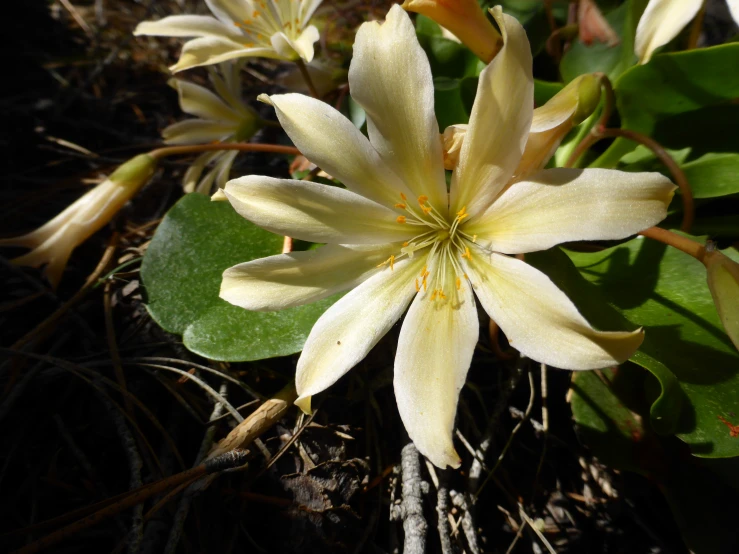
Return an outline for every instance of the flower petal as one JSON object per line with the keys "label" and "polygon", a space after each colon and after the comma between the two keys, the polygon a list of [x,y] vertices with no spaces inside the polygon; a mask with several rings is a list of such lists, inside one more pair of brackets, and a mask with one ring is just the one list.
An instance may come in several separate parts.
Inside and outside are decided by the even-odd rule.
{"label": "flower petal", "polygon": [[370,141],[387,165],[400,177],[416,196],[426,195],[433,206],[443,214],[447,213],[448,205],[441,142],[434,112],[434,93],[432,76],[428,60],[419,44],[409,17],[399,5],[393,5],[386,17],[385,23],[365,22],[357,33],[354,45],[354,52],[349,72],[349,80],[352,96],[365,110]]}
{"label": "flower petal", "polygon": [[381,245],[327,245],[315,250],[296,252],[268,257],[233,266],[224,272],[220,292],[220,297],[234,305],[253,311],[272,311],[314,302],[358,285],[372,273],[378,271],[378,265],[388,259],[391,254],[400,250],[400,244]]}
{"label": "flower petal", "polygon": [[315,26],[311,25],[304,29],[300,35],[294,42],[293,47],[297,53],[306,63],[310,63],[314,57],[314,44],[319,40],[320,36],[318,29]]}
{"label": "flower petal", "polygon": [[[420,452],[439,468],[459,467],[460,460],[451,441],[459,395],[465,381],[479,333],[476,304],[470,286],[462,286],[459,291],[448,294],[448,298],[431,300],[431,291],[417,295],[406,316],[399,337],[394,370],[394,386],[397,404],[404,425],[410,437]],[[453,282],[455,276],[451,275],[447,277]]]}
{"label": "flower petal", "polygon": [[397,214],[391,210],[345,189],[304,181],[286,180],[260,176],[247,176],[227,182],[224,191],[232,205],[239,214],[263,228],[276,233],[308,241],[338,244],[378,244],[386,242],[400,242],[410,239],[414,234],[412,226],[399,223]]}
{"label": "flower petal", "polygon": [[246,47],[238,43],[223,37],[204,37],[191,40],[184,44],[180,58],[176,64],[169,68],[173,73],[194,67],[213,64],[241,57],[258,57],[277,58],[281,57],[273,49],[261,46],[257,47]]}
{"label": "flower petal", "polygon": [[386,205],[392,205],[400,201],[400,193],[412,195],[403,183],[385,164],[365,136],[342,114],[324,102],[295,93],[269,96],[262,95],[258,98],[274,106],[281,125],[295,145],[309,160],[340,181],[351,191]]}
{"label": "flower petal", "polygon": [[635,39],[635,51],[641,64],[647,63],[655,50],[671,41],[696,15],[704,0],[650,0],[638,24]]}
{"label": "flower petal", "polygon": [[533,90],[532,57],[529,43],[523,28],[513,17],[501,13],[500,8],[496,7],[491,12],[498,23],[504,39],[504,46],[493,60],[481,73],[466,135],[460,152],[458,167],[454,173],[451,188],[451,210],[455,212],[465,207],[472,218],[491,203],[511,178],[523,154],[533,116]]}
{"label": "flower petal", "polygon": [[578,370],[605,368],[624,362],[637,350],[643,340],[644,333],[641,329],[631,332],[601,332],[593,329],[565,294],[543,273],[518,259],[494,253],[489,256],[475,255],[466,264],[472,285],[484,309],[503,331],[511,345],[525,355],[539,362],[565,369]]}
{"label": "flower petal", "polygon": [[181,37],[237,37],[242,34],[234,27],[230,27],[212,16],[194,15],[175,15],[166,17],[156,21],[145,21],[138,24],[133,34],[137,36],[145,35],[152,36]]}
{"label": "flower petal", "polygon": [[316,322],[307,340],[297,365],[296,386],[299,397],[296,404],[306,412],[310,412],[311,396],[325,390],[364,358],[402,315],[416,292],[413,275],[420,272],[426,257],[418,256],[412,260],[406,259],[396,264],[393,270],[387,268],[371,277],[331,306]]}
{"label": "flower petal", "polygon": [[203,119],[227,122],[236,125],[240,124],[242,116],[228,105],[215,94],[206,88],[184,80],[178,79],[171,79],[169,83],[178,93],[178,97],[180,108],[186,113]]}
{"label": "flower petal", "polygon": [[739,0],[727,0],[727,4],[731,15],[736,24],[739,25]]}
{"label": "flower petal", "polygon": [[658,173],[634,173],[602,169],[577,169],[559,168],[541,171],[511,186],[476,220],[463,228],[466,233],[478,236],[478,243],[488,243],[492,251],[513,254],[543,250],[560,243],[575,240],[603,240],[622,239],[654,225],[665,218],[667,207],[674,193],[675,187],[670,180]]}
{"label": "flower petal", "polygon": [[313,15],[318,7],[319,7],[323,0],[303,0],[300,2],[299,15],[300,21],[303,23],[307,22]]}
{"label": "flower petal", "polygon": [[226,140],[232,137],[239,126],[232,123],[224,123],[207,120],[195,119],[190,119],[175,123],[165,128],[162,132],[162,136],[166,143],[171,144],[202,144]]}
{"label": "flower petal", "polygon": [[[213,151],[211,152],[205,152],[199,155],[190,165],[184,175],[182,183],[184,192],[189,193],[197,190],[199,193],[204,187],[202,183],[198,183],[206,166],[224,153],[220,151]],[[212,183],[212,178],[211,181],[207,186],[207,191]]]}
{"label": "flower petal", "polygon": [[206,4],[212,13],[220,20],[224,22],[235,23],[251,19],[251,15],[254,10],[253,3],[249,0],[205,0]]}

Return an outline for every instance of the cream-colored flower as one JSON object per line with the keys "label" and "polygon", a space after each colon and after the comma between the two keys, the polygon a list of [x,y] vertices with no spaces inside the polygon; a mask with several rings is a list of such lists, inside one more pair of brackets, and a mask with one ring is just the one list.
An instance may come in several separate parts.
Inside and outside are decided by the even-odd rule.
{"label": "cream-colored flower", "polygon": [[434,20],[470,49],[482,60],[489,63],[501,48],[502,38],[492,25],[481,8],[477,0],[405,0],[402,5],[406,10],[422,14]]}
{"label": "cream-colored flower", "polygon": [[[226,62],[219,64],[218,69],[208,68],[211,82],[217,94],[204,87],[183,80],[175,79],[170,80],[170,85],[178,91],[180,108],[185,112],[198,118],[179,122],[169,126],[161,132],[166,144],[202,144],[216,142],[247,142],[261,126],[261,119],[242,99],[239,63]],[[197,157],[185,174],[183,184],[184,192],[194,192],[209,193],[215,187],[222,188],[230,177],[230,170],[239,151],[215,151],[204,153]],[[208,165],[213,167],[202,177],[203,172]]]}
{"label": "cream-colored flower", "polygon": [[626,360],[642,342],[644,332],[603,332],[594,330],[567,297],[543,273],[511,255],[546,249],[569,240],[622,239],[662,220],[675,187],[667,178],[655,173],[627,173],[611,170],[548,169],[511,181],[523,155],[533,117],[532,53],[523,27],[496,7],[493,13],[503,34],[504,47],[480,76],[476,99],[451,184],[447,189],[439,129],[435,117],[432,73],[407,13],[393,5],[384,24],[365,22],[357,33],[349,75],[352,96],[367,112],[368,139],[339,112],[322,102],[296,93],[261,97],[275,108],[280,122],[296,146],[310,160],[343,183],[346,189],[309,182],[250,176],[228,182],[223,192],[243,217],[270,231],[328,245],[317,250],[278,255],[238,265],[225,271],[220,297],[249,310],[275,310],[308,303],[352,288],[320,317],[309,335],[296,370],[297,404],[308,412],[311,396],[325,390],[358,363],[408,309],[400,333],[394,371],[394,387],[401,419],[418,449],[439,467],[460,465],[451,439],[457,404],[478,338],[479,327],[475,297],[505,333],[511,344],[525,355],[553,366],[577,370],[608,367]]}
{"label": "cream-colored flower", "polygon": [[145,153],[135,157],[122,165],[106,180],[92,189],[54,218],[36,230],[23,236],[0,240],[0,246],[14,246],[32,248],[30,252],[12,260],[13,264],[32,267],[45,266],[44,272],[49,282],[55,287],[60,280],[72,251],[111,220],[123,206],[150,178],[156,166],[156,160]]}
{"label": "cream-colored flower", "polygon": [[320,38],[317,28],[309,23],[312,16],[323,0],[204,0],[214,16],[188,15],[169,16],[157,21],[147,21],[140,23],[134,31],[134,35],[143,35],[177,37],[196,37],[184,44],[179,61],[169,69],[175,72],[193,67],[213,64],[232,59],[246,57],[265,57],[292,61],[300,58],[309,63],[314,57],[314,43]]}
{"label": "cream-colored flower", "polygon": [[[641,64],[648,63],[656,49],[666,44],[676,37],[679,33],[696,15],[703,4],[704,0],[650,0],[638,24],[635,39],[635,52]],[[739,0],[726,0],[732,17],[739,25]]]}

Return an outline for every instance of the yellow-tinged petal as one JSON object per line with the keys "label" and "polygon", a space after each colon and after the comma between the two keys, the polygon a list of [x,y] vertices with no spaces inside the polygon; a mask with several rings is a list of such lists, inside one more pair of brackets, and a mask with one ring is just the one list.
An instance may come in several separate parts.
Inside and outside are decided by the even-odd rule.
{"label": "yellow-tinged petal", "polygon": [[444,165],[445,169],[449,170],[453,170],[457,167],[461,150],[467,132],[468,124],[452,125],[446,128],[442,136],[443,147]]}
{"label": "yellow-tinged petal", "polygon": [[459,163],[453,175],[451,190],[451,212],[456,212],[466,206],[471,220],[492,202],[510,180],[523,154],[533,116],[533,90],[532,57],[529,43],[524,29],[513,17],[503,14],[498,7],[491,10],[503,33],[504,45],[499,53],[480,75],[476,97],[459,157]]}
{"label": "yellow-tinged petal", "polygon": [[273,48],[264,46],[246,47],[227,38],[211,36],[193,39],[185,43],[178,62],[169,68],[172,72],[176,72],[195,67],[214,64],[242,57],[257,57],[280,58],[280,56]]}
{"label": "yellow-tinged petal", "polygon": [[612,240],[625,238],[658,223],[666,217],[666,211],[676,187],[670,180],[658,173],[635,173],[603,169],[578,169],[559,168],[540,171],[511,186],[479,217],[464,228],[466,233],[478,235],[478,243],[488,245],[495,252],[514,254],[543,250],[564,242],[578,240]]}
{"label": "yellow-tinged petal", "polygon": [[[399,337],[394,370],[394,390],[401,418],[410,437],[420,452],[439,468],[459,467],[461,461],[454,448],[452,440],[458,398],[465,381],[479,333],[476,304],[469,284],[465,281],[458,289],[449,286],[446,297],[440,298],[430,291],[418,293],[404,320]],[[447,264],[447,282],[454,283],[456,277],[451,271],[451,264]]]}
{"label": "yellow-tinged petal", "polygon": [[638,24],[635,39],[635,52],[642,64],[647,63],[656,49],[670,42],[696,15],[704,0],[650,0]]}
{"label": "yellow-tinged petal", "polygon": [[179,79],[170,79],[168,84],[178,92],[178,99],[180,107],[185,113],[207,120],[212,120],[224,122],[234,123],[238,125],[243,118],[243,115],[232,108],[217,95],[206,88],[190,82]]}
{"label": "yellow-tinged petal", "polygon": [[426,195],[433,206],[443,214],[447,213],[447,189],[443,165],[442,147],[434,109],[434,90],[432,76],[428,60],[416,37],[414,28],[407,13],[398,5],[393,5],[387,15],[385,23],[365,22],[357,32],[349,75],[349,80],[352,96],[366,111],[369,140],[382,159],[403,181],[416,197]]}
{"label": "yellow-tinged petal", "polygon": [[177,145],[178,144],[204,144],[225,141],[232,138],[239,128],[235,123],[196,119],[189,119],[172,124],[162,131],[162,137],[167,144]]}
{"label": "yellow-tinged petal", "polygon": [[402,6],[406,10],[422,14],[432,19],[442,26],[450,31],[481,59],[487,63],[491,61],[501,48],[503,41],[500,35],[495,29],[482,10],[477,0],[405,0]]}
{"label": "yellow-tinged petal", "polygon": [[295,145],[310,161],[343,183],[349,190],[385,205],[392,205],[398,202],[400,193],[413,194],[400,179],[384,162],[365,136],[342,114],[326,103],[303,95],[293,93],[281,95],[260,95],[259,99],[274,106],[281,125]]}
{"label": "yellow-tinged petal", "polygon": [[230,202],[239,214],[265,229],[278,234],[318,243],[345,244],[378,244],[386,242],[403,242],[413,237],[416,231],[409,225],[399,223],[397,213],[392,210],[345,189],[304,181],[288,180],[259,176],[247,176],[228,182],[224,190]]}
{"label": "yellow-tinged petal", "polygon": [[312,329],[297,365],[296,386],[299,397],[296,404],[306,412],[310,412],[310,397],[326,389],[364,358],[367,354],[401,316],[416,293],[413,276],[419,273],[425,261],[421,255],[411,260],[406,259],[395,264],[393,269],[386,267],[365,281],[334,304],[321,316]]}
{"label": "yellow-tinged petal", "polygon": [[212,16],[190,15],[174,15],[155,21],[145,21],[138,24],[133,34],[137,36],[196,37],[228,37],[235,38],[241,35],[235,27],[227,25]]}
{"label": "yellow-tinged petal", "polygon": [[739,264],[720,252],[714,250],[706,253],[703,262],[706,267],[708,285],[724,329],[735,346],[739,351]]}
{"label": "yellow-tinged petal", "polygon": [[392,243],[381,245],[327,245],[315,250],[296,252],[268,257],[233,266],[224,272],[219,296],[232,304],[254,311],[272,311],[314,302],[336,293],[356,286],[373,273],[384,270],[378,266],[392,254],[399,251],[401,245]]}
{"label": "yellow-tinged petal", "polygon": [[485,310],[505,334],[511,345],[523,354],[537,361],[563,369],[582,370],[605,368],[624,362],[635,352],[642,343],[644,334],[641,329],[631,332],[603,332],[594,330],[564,293],[543,273],[518,259],[498,254],[485,255],[479,254],[466,261],[467,271],[477,296]]}

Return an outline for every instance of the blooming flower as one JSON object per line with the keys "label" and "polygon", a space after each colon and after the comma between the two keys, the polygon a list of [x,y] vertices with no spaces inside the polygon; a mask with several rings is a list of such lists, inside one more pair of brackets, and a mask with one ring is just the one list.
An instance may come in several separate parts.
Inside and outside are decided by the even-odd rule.
{"label": "blooming flower", "polygon": [[[648,63],[656,49],[666,44],[676,37],[681,30],[695,17],[705,0],[650,0],[638,24],[635,39],[635,52],[641,64]],[[739,25],[739,0],[726,0],[732,17]]]}
{"label": "blooming flower", "polygon": [[418,449],[440,468],[461,464],[451,441],[457,404],[478,338],[479,328],[475,296],[518,351],[545,364],[576,370],[608,367],[626,360],[643,341],[643,332],[603,332],[594,330],[567,297],[541,272],[511,255],[546,249],[566,241],[623,238],[661,221],[675,188],[667,178],[655,173],[629,173],[598,169],[551,169],[536,172],[519,181],[512,180],[524,152],[533,116],[532,56],[524,29],[516,20],[493,9],[505,42],[500,52],[480,75],[477,95],[449,190],[446,184],[441,140],[435,116],[432,73],[408,15],[398,5],[392,7],[384,24],[365,22],[357,33],[349,75],[352,96],[367,112],[368,139],[337,111],[323,102],[296,93],[260,97],[274,106],[284,130],[307,158],[346,185],[346,189],[310,182],[250,176],[228,182],[223,192],[238,213],[260,226],[277,233],[328,244],[316,250],[274,256],[234,266],[224,273],[220,297],[249,310],[275,310],[312,302],[352,288],[319,318],[307,339],[296,370],[297,405],[309,412],[312,396],[326,389],[357,364],[407,310],[400,332],[394,368],[394,388],[401,419]]}
{"label": "blooming flower", "polygon": [[175,72],[193,67],[212,64],[241,57],[263,57],[290,60],[302,59],[309,63],[314,57],[314,44],[320,36],[316,27],[308,24],[322,0],[204,0],[214,16],[188,15],[169,16],[157,21],[147,21],[140,23],[134,31],[134,35],[144,35],[178,37],[197,37],[184,44],[179,61],[169,69]]}
{"label": "blooming flower", "polygon": [[477,0],[405,0],[402,5],[406,10],[419,13],[432,19],[460,40],[481,59],[487,63],[491,61],[502,45],[502,40],[500,35],[488,20]]}
{"label": "blooming flower", "polygon": [[[178,79],[172,79],[169,84],[178,91],[180,107],[185,112],[198,118],[179,122],[169,126],[161,132],[167,144],[199,144],[215,142],[237,142],[248,141],[261,126],[260,118],[242,99],[239,63],[225,62],[219,65],[218,69],[208,68],[211,81],[218,95],[199,85]],[[194,191],[209,193],[215,184],[221,189],[230,177],[230,170],[239,151],[214,151],[204,153],[197,157],[185,174],[182,185],[186,193]],[[201,178],[204,168],[209,165],[213,168]]]}
{"label": "blooming flower", "polygon": [[11,261],[17,265],[36,267],[46,265],[44,273],[54,288],[60,280],[69,258],[73,250],[112,219],[124,204],[149,180],[156,166],[156,160],[145,153],[135,157],[122,165],[106,180],[92,189],[54,218],[36,230],[23,236],[0,240],[0,246],[15,246],[33,248],[30,252]]}

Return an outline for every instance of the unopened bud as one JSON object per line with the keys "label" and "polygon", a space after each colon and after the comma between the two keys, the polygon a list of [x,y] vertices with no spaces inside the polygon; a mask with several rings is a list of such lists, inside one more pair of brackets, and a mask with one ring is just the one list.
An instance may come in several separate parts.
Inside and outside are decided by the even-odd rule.
{"label": "unopened bud", "polygon": [[503,46],[502,38],[487,17],[476,0],[405,0],[402,7],[408,11],[419,13],[432,19],[457,37],[484,62],[489,63]]}
{"label": "unopened bud", "polygon": [[707,282],[715,305],[725,331],[735,346],[739,351],[739,264],[720,252],[714,249],[709,245],[703,261],[707,271]]}

